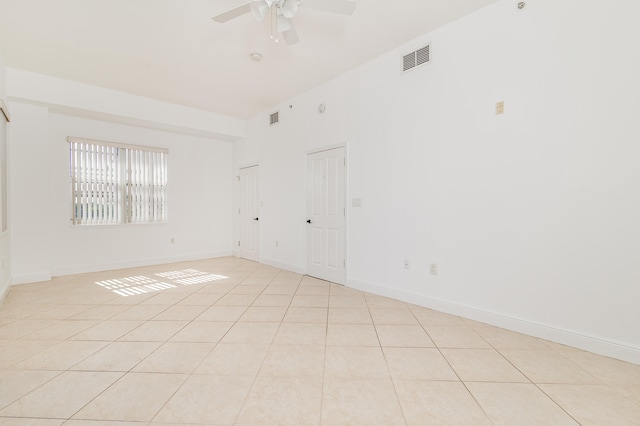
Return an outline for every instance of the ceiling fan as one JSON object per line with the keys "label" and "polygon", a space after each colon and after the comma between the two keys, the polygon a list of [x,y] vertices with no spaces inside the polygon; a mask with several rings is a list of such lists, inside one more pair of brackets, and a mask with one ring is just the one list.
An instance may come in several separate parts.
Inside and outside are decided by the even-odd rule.
{"label": "ceiling fan", "polygon": [[355,2],[348,0],[255,0],[211,18],[216,22],[223,23],[248,13],[251,13],[258,21],[262,21],[265,17],[269,16],[271,20],[271,37],[275,42],[279,42],[278,35],[281,32],[287,45],[291,45],[297,43],[299,39],[296,31],[291,20],[296,14],[299,7],[303,5],[306,8],[347,15],[351,15],[355,9]]}

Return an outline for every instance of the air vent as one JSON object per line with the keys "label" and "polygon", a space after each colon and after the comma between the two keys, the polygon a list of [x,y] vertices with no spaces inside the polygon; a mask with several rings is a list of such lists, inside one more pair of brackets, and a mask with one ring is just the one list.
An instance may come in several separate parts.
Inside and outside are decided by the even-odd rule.
{"label": "air vent", "polygon": [[406,72],[419,66],[430,62],[430,44],[408,54],[403,56],[403,72]]}
{"label": "air vent", "polygon": [[271,114],[270,115],[270,125],[273,125],[279,122],[279,112],[275,112]]}

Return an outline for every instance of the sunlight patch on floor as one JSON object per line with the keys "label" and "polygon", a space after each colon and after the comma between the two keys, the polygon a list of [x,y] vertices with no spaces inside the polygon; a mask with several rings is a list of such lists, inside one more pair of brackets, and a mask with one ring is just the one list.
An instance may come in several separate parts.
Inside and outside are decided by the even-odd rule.
{"label": "sunlight patch on floor", "polygon": [[169,283],[144,276],[136,276],[98,281],[96,284],[117,294],[124,297],[169,289],[177,287],[177,284],[184,285],[190,285],[207,283],[229,278],[227,276],[200,271],[193,269],[186,269],[184,270],[173,271],[153,274],[167,281],[173,281]]}

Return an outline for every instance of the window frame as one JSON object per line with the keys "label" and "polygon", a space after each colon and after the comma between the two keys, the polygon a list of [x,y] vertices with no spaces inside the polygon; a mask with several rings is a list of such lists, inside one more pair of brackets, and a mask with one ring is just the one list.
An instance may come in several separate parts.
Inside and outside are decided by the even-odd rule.
{"label": "window frame", "polygon": [[75,137],[67,136],[69,159],[70,206],[70,223],[75,227],[138,225],[160,224],[168,222],[168,149]]}

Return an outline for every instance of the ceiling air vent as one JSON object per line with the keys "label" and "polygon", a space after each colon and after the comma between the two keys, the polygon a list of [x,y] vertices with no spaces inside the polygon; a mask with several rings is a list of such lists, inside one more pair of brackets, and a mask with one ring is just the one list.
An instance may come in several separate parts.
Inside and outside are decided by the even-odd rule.
{"label": "ceiling air vent", "polygon": [[403,56],[403,72],[406,72],[419,66],[430,62],[430,44],[423,47]]}
{"label": "ceiling air vent", "polygon": [[271,114],[270,115],[270,125],[273,125],[279,122],[279,112],[275,112]]}

